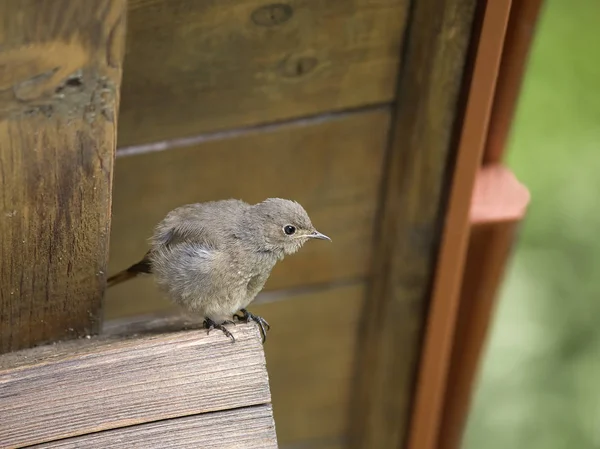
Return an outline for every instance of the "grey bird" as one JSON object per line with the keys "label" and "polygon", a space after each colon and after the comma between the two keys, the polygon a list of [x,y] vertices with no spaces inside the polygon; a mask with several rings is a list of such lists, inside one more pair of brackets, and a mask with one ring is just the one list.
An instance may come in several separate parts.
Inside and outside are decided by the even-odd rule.
{"label": "grey bird", "polygon": [[246,308],[263,288],[275,264],[286,256],[295,253],[310,239],[332,240],[316,230],[304,208],[298,202],[277,198],[270,198],[253,205],[234,199],[184,205],[173,210],[157,225],[150,240],[150,248],[142,260],[108,279],[108,288],[144,273],[153,274],[159,288],[167,297],[187,310],[204,318],[204,325],[208,330],[219,329],[235,343],[234,337],[224,324],[233,322],[230,318],[237,318],[246,322],[255,321],[260,327],[264,343],[269,325],[263,318],[248,312]]}

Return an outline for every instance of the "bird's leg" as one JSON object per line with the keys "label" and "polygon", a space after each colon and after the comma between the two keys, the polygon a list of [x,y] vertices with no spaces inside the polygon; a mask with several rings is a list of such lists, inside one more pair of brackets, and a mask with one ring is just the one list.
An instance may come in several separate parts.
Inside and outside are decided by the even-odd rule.
{"label": "bird's leg", "polygon": [[263,318],[259,316],[253,314],[247,311],[247,310],[243,308],[239,310],[244,316],[240,316],[234,313],[234,317],[241,321],[243,320],[247,323],[253,321],[257,323],[260,327],[263,338],[263,344],[266,340],[266,331],[270,330],[270,326],[268,322]]}
{"label": "bird's leg", "polygon": [[235,339],[231,332],[224,327],[223,324],[218,324],[209,318],[205,318],[204,322],[204,326],[207,330],[207,334],[209,334],[211,330],[216,329],[220,330],[228,337],[232,339],[232,342],[235,342]]}

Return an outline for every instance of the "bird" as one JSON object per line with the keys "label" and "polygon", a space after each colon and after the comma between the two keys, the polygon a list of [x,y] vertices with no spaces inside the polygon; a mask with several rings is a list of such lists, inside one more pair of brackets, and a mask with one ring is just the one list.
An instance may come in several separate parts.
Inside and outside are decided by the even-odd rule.
{"label": "bird", "polygon": [[150,248],[140,261],[108,278],[107,283],[108,288],[141,275],[153,275],[159,290],[175,303],[187,310],[204,318],[203,324],[209,334],[214,329],[220,330],[235,343],[235,336],[223,325],[236,323],[231,319],[248,322],[254,321],[259,325],[264,345],[270,325],[265,319],[249,312],[247,308],[264,286],[277,262],[301,249],[306,242],[314,239],[331,241],[330,237],[316,230],[303,206],[293,200],[278,198],[269,198],[253,205],[236,198],[183,205],[172,210],[157,224],[149,241]]}

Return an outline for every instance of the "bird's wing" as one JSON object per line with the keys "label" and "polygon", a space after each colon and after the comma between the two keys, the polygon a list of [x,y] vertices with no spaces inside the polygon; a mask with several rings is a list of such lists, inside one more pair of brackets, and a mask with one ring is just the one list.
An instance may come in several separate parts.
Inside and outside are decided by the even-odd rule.
{"label": "bird's wing", "polygon": [[154,246],[158,246],[171,247],[183,242],[196,242],[207,246],[207,249],[214,248],[216,243],[212,237],[210,232],[205,225],[201,223],[188,221],[177,221],[179,222],[167,223],[158,226],[152,239]]}
{"label": "bird's wing", "polygon": [[154,248],[163,247],[171,247],[182,242],[195,242],[201,244],[209,249],[214,248],[217,243],[210,229],[210,219],[207,213],[206,208],[201,205],[187,205],[176,209],[169,213],[156,227],[152,240],[152,245]]}
{"label": "bird's wing", "polygon": [[239,200],[224,200],[214,202],[193,204],[182,206],[170,212],[160,224],[156,227],[152,242],[154,246],[171,246],[183,241],[198,243],[209,249],[218,249],[220,243],[232,233],[232,227],[238,221],[239,217],[251,205]]}
{"label": "bird's wing", "polygon": [[151,248],[139,262],[108,279],[109,286],[132,278],[142,273],[154,273],[153,265],[160,258],[160,254],[171,253],[174,249],[179,255],[183,250],[183,257],[194,256],[194,260],[204,266],[209,264],[220,256],[219,247],[227,228],[226,223],[235,221],[237,215],[250,205],[239,200],[226,200],[215,202],[191,204],[182,206],[168,213],[166,217],[157,225],[151,240]]}

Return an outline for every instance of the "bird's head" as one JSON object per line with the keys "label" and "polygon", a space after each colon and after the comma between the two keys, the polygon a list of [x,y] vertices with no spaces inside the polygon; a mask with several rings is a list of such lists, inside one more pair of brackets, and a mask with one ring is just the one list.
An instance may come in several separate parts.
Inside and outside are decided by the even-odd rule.
{"label": "bird's head", "polygon": [[251,207],[250,213],[256,225],[255,231],[263,248],[286,256],[296,252],[310,239],[332,240],[330,238],[316,230],[304,208],[298,202],[277,198],[270,198]]}

